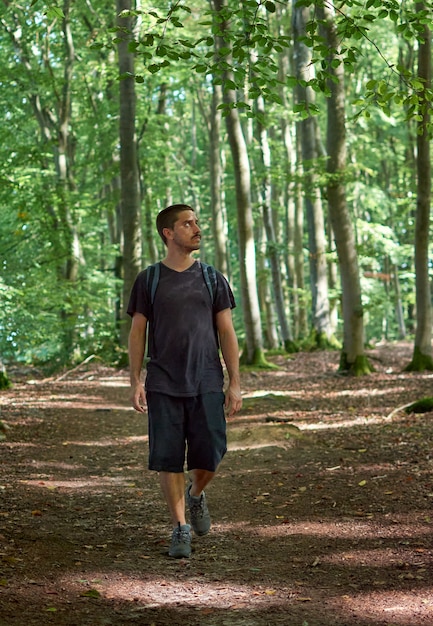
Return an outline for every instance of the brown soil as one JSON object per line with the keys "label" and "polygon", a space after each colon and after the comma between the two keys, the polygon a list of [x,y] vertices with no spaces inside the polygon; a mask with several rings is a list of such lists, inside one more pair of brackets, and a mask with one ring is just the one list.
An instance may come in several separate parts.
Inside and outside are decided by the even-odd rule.
{"label": "brown soil", "polygon": [[401,371],[411,358],[411,345],[383,346],[369,353],[377,372],[358,379],[337,376],[338,353],[298,354],[288,359],[277,357],[278,370],[243,374],[244,409],[229,425],[230,449],[207,493],[214,525],[208,536],[194,539],[191,559],[174,560],[167,556],[170,527],[155,475],[146,470],[147,442],[145,420],[129,406],[127,373],[86,365],[55,380],[11,372],[16,380],[13,389],[1,393],[1,419],[8,428],[0,445],[0,626],[58,625],[63,626],[135,625],[176,626],[374,626],[433,625],[432,542],[432,413],[408,414],[399,407],[432,393],[432,373],[408,374]]}

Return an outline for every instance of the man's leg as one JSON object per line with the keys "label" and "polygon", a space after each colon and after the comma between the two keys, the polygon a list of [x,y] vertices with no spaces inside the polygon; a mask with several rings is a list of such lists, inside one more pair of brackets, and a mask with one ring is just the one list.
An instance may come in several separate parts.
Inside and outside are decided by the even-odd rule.
{"label": "man's leg", "polygon": [[207,485],[213,478],[216,472],[213,472],[206,470],[195,469],[190,472],[192,479],[192,484],[190,490],[190,495],[195,497],[199,497]]}
{"label": "man's leg", "polygon": [[173,527],[177,527],[180,522],[181,526],[186,524],[185,515],[185,480],[184,473],[159,472],[160,485],[162,490],[171,516]]}

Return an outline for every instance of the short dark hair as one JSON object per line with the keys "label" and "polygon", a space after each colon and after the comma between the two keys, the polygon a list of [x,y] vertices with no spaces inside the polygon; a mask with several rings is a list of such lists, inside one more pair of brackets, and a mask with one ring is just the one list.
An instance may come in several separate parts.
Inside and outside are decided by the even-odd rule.
{"label": "short dark hair", "polygon": [[174,225],[177,220],[180,213],[186,210],[195,211],[191,206],[184,204],[174,204],[160,211],[156,219],[156,226],[159,234],[165,245],[167,245],[167,241],[165,235],[164,237],[163,230],[166,228],[173,229]]}

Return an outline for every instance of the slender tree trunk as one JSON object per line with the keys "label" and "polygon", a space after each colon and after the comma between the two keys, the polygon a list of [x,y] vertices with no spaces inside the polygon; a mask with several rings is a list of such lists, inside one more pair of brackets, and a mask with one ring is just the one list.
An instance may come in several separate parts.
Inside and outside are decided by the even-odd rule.
{"label": "slender tree trunk", "polygon": [[[331,330],[329,312],[328,285],[326,254],[326,243],[324,219],[318,175],[316,170],[318,153],[316,137],[316,126],[314,117],[308,110],[314,103],[314,93],[311,87],[305,86],[300,81],[296,89],[298,102],[306,102],[308,116],[297,124],[301,135],[302,154],[304,173],[305,201],[308,229],[311,293],[312,291],[312,317],[313,327],[318,345],[326,345],[331,338]],[[311,59],[311,52],[301,40],[306,31],[306,25],[309,19],[310,9],[298,1],[294,0],[293,7],[294,54],[296,76],[301,81],[308,81],[311,77],[312,68]]]}
{"label": "slender tree trunk", "polygon": [[[418,76],[423,85],[423,89],[420,95],[418,131],[417,136],[417,201],[415,235],[416,306],[416,330],[413,355],[411,362],[406,369],[412,371],[433,370],[432,345],[432,317],[431,294],[429,276],[429,244],[431,193],[431,163],[429,131],[431,102],[429,98],[432,82],[432,56],[431,31],[428,24],[424,24],[422,36],[423,40],[419,42],[418,59]],[[421,2],[416,5],[418,14],[428,8],[425,3]]]}
{"label": "slender tree trunk", "polygon": [[298,318],[298,333],[297,337],[306,337],[308,334],[308,312],[305,282],[304,261],[304,207],[301,184],[302,174],[302,152],[300,136],[296,131],[295,136],[296,166],[296,174],[294,186],[294,201],[295,205],[294,224],[294,252],[296,279],[299,303]]}
{"label": "slender tree trunk", "polygon": [[318,9],[318,15],[323,18],[323,33],[329,50],[327,68],[332,78],[327,81],[331,96],[328,98],[327,137],[327,145],[328,159],[327,163],[328,181],[327,188],[330,220],[334,235],[339,262],[342,290],[342,301],[344,332],[343,345],[339,370],[357,375],[368,373],[372,370],[364,353],[364,334],[363,311],[358,263],[354,234],[346,199],[344,176],[346,164],[344,64],[339,53],[339,41],[336,31],[333,7],[330,0],[323,9]]}
{"label": "slender tree trunk", "polygon": [[[11,383],[6,371],[6,369],[0,357],[0,390],[8,389],[11,385]],[[0,419],[0,427],[1,425],[2,421]]]}
{"label": "slender tree trunk", "polygon": [[226,220],[223,212],[222,194],[222,174],[221,151],[221,124],[222,118],[220,109],[217,108],[223,102],[222,90],[220,85],[213,84],[212,103],[210,125],[210,176],[211,198],[211,206],[213,225],[213,235],[215,251],[215,265],[222,273],[228,276],[228,266]]}
{"label": "slender tree trunk", "polygon": [[[119,31],[118,58],[120,76],[124,77],[120,81],[120,111],[119,126],[120,148],[121,200],[121,205],[123,240],[123,309],[126,308],[132,285],[141,267],[142,248],[141,237],[141,219],[135,130],[135,82],[133,77],[134,73],[134,55],[128,51],[128,44],[130,40],[133,26],[132,18],[118,16]],[[126,346],[129,332],[129,319],[124,313],[120,336],[120,346]],[[131,11],[132,5],[131,0],[117,0],[117,11],[120,16],[122,11]]]}
{"label": "slender tree trunk", "polygon": [[[245,139],[238,111],[236,107],[236,95],[233,89],[223,85],[224,93],[224,102],[230,107],[226,120],[227,131],[233,162],[235,181],[238,229],[240,273],[242,299],[245,329],[245,346],[242,356],[243,363],[252,364],[264,364],[263,343],[257,286],[256,261],[250,182],[250,167]],[[213,6],[215,10],[223,18],[218,22],[219,42],[225,47],[230,48],[230,42],[224,38],[229,26],[222,14],[227,4],[226,0],[213,0]],[[232,72],[226,68],[224,72],[224,83],[233,82]],[[224,57],[224,64],[231,61],[231,55]]]}
{"label": "slender tree trunk", "polygon": [[277,349],[280,344],[279,335],[277,331],[275,315],[275,308],[272,299],[270,284],[268,277],[268,268],[266,264],[267,254],[266,250],[267,240],[266,234],[263,227],[256,239],[260,251],[258,255],[257,263],[258,267],[258,292],[259,296],[260,310],[264,312],[264,323],[265,345],[267,349]]}
{"label": "slender tree trunk", "polygon": [[[266,252],[271,267],[272,289],[274,296],[275,308],[278,320],[281,337],[284,348],[288,351],[293,351],[293,342],[288,322],[285,311],[284,298],[281,273],[280,262],[273,220],[272,205],[272,194],[270,173],[271,163],[271,159],[269,143],[266,128],[259,120],[257,124],[259,138],[262,172],[261,180],[262,184],[261,196],[263,219],[267,241]],[[264,118],[265,112],[263,98],[260,97],[257,102],[258,111]]]}
{"label": "slender tree trunk", "polygon": [[406,328],[403,310],[401,295],[400,283],[398,273],[398,267],[395,263],[392,267],[393,281],[395,297],[395,305],[396,317],[399,331],[398,334],[399,339],[406,339]]}

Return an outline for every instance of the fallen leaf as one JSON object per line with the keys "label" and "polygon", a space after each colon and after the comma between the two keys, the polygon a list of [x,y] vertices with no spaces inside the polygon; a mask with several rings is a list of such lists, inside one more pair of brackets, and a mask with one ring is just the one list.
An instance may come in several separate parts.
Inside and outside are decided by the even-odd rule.
{"label": "fallen leaf", "polygon": [[82,597],[99,598],[101,597],[101,595],[97,590],[92,588],[85,592],[81,594]]}

